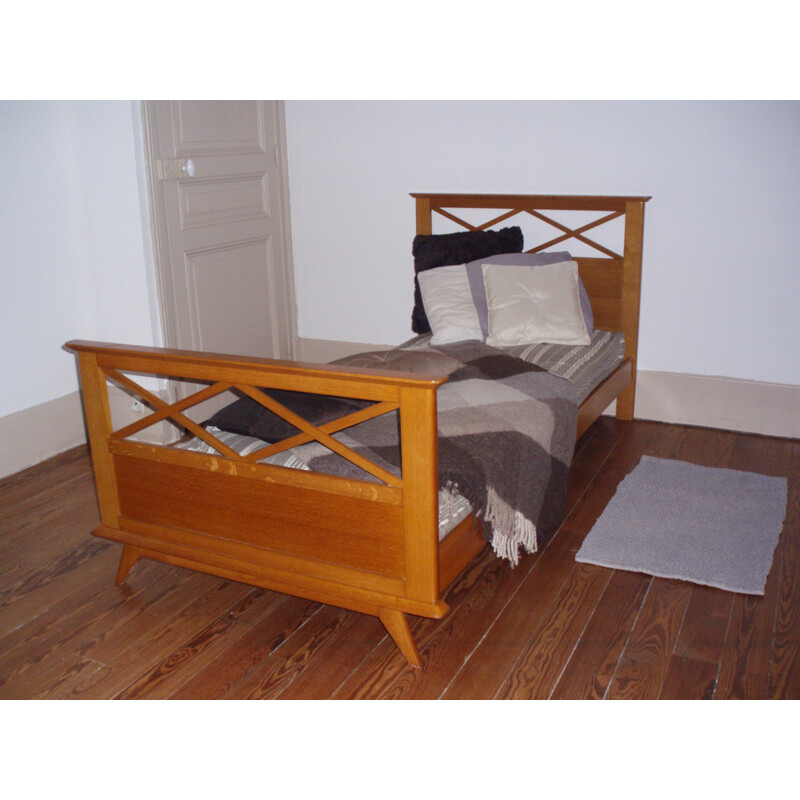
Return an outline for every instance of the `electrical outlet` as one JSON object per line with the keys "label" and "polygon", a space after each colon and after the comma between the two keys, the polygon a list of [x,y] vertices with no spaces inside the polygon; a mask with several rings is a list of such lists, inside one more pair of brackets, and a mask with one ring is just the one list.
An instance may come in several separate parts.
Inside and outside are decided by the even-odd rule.
{"label": "electrical outlet", "polygon": [[141,400],[134,398],[131,402],[131,409],[134,413],[139,414],[145,414],[145,408],[144,404]]}

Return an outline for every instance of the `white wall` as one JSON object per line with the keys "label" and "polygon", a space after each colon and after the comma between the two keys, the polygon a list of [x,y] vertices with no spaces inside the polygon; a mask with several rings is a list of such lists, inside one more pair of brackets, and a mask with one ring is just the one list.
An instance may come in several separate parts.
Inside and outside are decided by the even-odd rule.
{"label": "white wall", "polygon": [[300,337],[392,344],[411,337],[413,205],[409,192],[461,192],[652,195],[646,213],[639,369],[716,376],[799,385],[800,288],[800,102],[436,102],[338,102],[290,101],[285,104]]}
{"label": "white wall", "polygon": [[80,338],[141,344],[157,344],[157,314],[153,306],[152,253],[142,180],[141,125],[137,104],[126,101],[100,102],[4,102],[0,102],[0,261],[0,339],[0,418],[78,391],[75,357],[61,349],[66,340]]}

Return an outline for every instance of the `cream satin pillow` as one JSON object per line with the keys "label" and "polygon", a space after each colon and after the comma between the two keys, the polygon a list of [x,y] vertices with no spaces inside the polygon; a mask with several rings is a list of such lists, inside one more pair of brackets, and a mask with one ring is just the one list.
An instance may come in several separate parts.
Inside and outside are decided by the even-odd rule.
{"label": "cream satin pillow", "polygon": [[432,333],[431,344],[438,345],[467,340],[475,340],[482,341],[482,333],[465,266],[463,264],[436,268],[417,273],[424,307]]}
{"label": "cream satin pillow", "polygon": [[483,264],[482,268],[487,297],[489,329],[487,344],[495,346],[541,343],[588,345],[591,340],[581,311],[577,262],[567,261],[554,264],[527,268],[515,265]]}

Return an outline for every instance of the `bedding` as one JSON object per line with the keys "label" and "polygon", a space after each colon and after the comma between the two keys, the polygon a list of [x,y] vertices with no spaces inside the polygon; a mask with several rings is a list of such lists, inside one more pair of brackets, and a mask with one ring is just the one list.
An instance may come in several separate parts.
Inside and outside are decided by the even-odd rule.
{"label": "bedding", "polygon": [[[582,346],[547,344],[520,345],[498,348],[503,352],[533,364],[570,381],[573,385],[579,406],[589,396],[592,391],[624,361],[626,344],[624,332],[595,329],[590,336],[590,345]],[[404,350],[425,350],[431,343],[431,334],[416,336],[399,346]],[[357,366],[369,367],[382,362],[382,353],[365,354]]]}
{"label": "bedding", "polygon": [[418,277],[423,303],[432,333],[432,343],[436,345],[468,340],[485,341],[481,327],[468,276],[464,264],[440,267],[419,273]]}
{"label": "bedding", "polygon": [[[625,348],[624,333],[594,330],[588,346],[541,344],[502,348],[502,353],[571,382],[576,403],[580,404],[590,392],[622,362]],[[446,348],[436,348],[432,334],[419,335],[391,350],[365,352],[337,360],[332,364],[368,369],[386,369],[413,372],[438,372],[450,375],[450,385],[462,363]],[[205,426],[224,443],[244,457],[264,446],[264,438],[236,428],[243,414],[251,418],[264,408],[249,398],[244,398],[220,410]],[[474,510],[469,500],[456,489],[457,481],[451,482],[450,489],[440,489],[438,500],[438,529],[440,541]],[[260,463],[310,471],[310,460],[326,454],[327,450],[318,445],[308,444],[264,458]],[[292,404],[296,410],[302,406],[313,418],[321,418],[323,412],[329,412],[334,406],[327,401],[339,399],[307,394],[303,403],[298,400]],[[348,462],[335,456],[330,463],[316,462],[315,469],[329,470],[334,474],[349,471],[363,480],[373,480],[372,476],[346,466]],[[196,437],[175,447],[212,454],[216,449]],[[397,456],[391,462],[382,464],[390,471],[397,472]],[[353,442],[344,434],[335,437],[352,447]],[[449,391],[446,384],[439,391],[441,408],[441,396]],[[271,390],[270,396],[279,397],[280,393]],[[350,413],[343,405],[340,414]],[[235,414],[229,410],[238,405]]]}
{"label": "bedding", "polygon": [[[239,434],[254,437],[269,443],[277,442],[299,433],[298,429],[282,418],[249,397],[244,397],[222,408],[207,421],[204,425]],[[310,395],[298,392],[272,389],[261,389],[267,394],[286,408],[315,425],[321,425],[368,406],[370,402],[350,398]]]}
{"label": "bedding", "polygon": [[[482,332],[482,340],[486,341],[488,334],[488,307],[484,280],[483,265],[488,264],[513,265],[527,267],[538,267],[572,260],[570,253],[566,251],[556,252],[518,253],[506,253],[479,259],[466,264],[466,270],[472,293],[472,297],[479,320]],[[594,327],[593,314],[588,293],[582,281],[579,276],[580,305],[587,330],[590,334]]]}
{"label": "bedding", "polygon": [[414,258],[414,305],[412,311],[412,332],[419,334],[430,333],[431,329],[422,300],[418,277],[421,272],[438,267],[458,265],[499,254],[510,253],[521,253],[523,245],[523,237],[521,229],[517,226],[498,230],[480,230],[433,235],[418,234],[414,239],[412,245],[412,254]]}
{"label": "bedding", "polygon": [[544,343],[587,345],[590,340],[580,306],[577,262],[567,261],[559,263],[526,269],[511,265],[482,264],[488,309],[489,327],[486,343],[495,346]]}
{"label": "bedding", "polygon": [[[497,555],[516,565],[521,549],[534,553],[561,521],[566,495],[566,479],[575,439],[577,404],[572,383],[533,364],[476,341],[435,346],[429,341],[426,346],[388,351],[380,356],[383,369],[423,372],[434,364],[450,378],[438,391],[439,464],[440,510],[440,533],[443,521],[453,517],[452,507],[464,508],[464,498],[485,524],[484,532]],[[396,414],[388,414],[337,433],[334,438],[357,453],[361,453],[393,475],[401,475]],[[357,466],[316,442],[295,447],[291,455],[312,471],[369,481],[376,480]],[[363,367],[370,354],[359,354],[336,361],[338,366]]]}
{"label": "bedding", "polygon": [[[528,267],[519,274],[523,280],[531,268],[548,266],[573,261],[568,251],[535,253],[505,253],[478,259],[469,263],[435,267],[417,273],[416,280],[429,329],[433,334],[433,344],[440,344],[468,340],[488,341],[489,334],[489,306],[487,301],[486,266],[497,265],[498,271],[503,267]],[[586,332],[590,334],[593,329],[593,314],[589,297],[581,278],[576,275],[580,309]]]}
{"label": "bedding", "polygon": [[[577,412],[574,391],[569,381],[478,342],[465,342],[431,347],[460,362],[438,392],[439,487],[466,498],[485,525],[485,534],[497,555],[516,565],[521,549],[534,553],[560,523],[566,500],[566,478],[574,447]],[[391,414],[345,430],[335,437],[358,453],[362,453],[391,473],[399,475],[400,455],[397,443],[397,423]],[[299,448],[311,470],[364,480],[369,478],[358,467],[315,442]]]}

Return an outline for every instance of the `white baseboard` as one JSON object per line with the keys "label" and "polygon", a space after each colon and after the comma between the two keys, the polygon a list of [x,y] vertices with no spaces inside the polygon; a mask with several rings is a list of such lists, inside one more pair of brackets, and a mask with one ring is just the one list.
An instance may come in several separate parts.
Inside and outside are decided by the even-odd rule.
{"label": "white baseboard", "polygon": [[79,392],[76,392],[0,418],[0,478],[8,476],[86,442],[86,436]]}
{"label": "white baseboard", "polygon": [[[87,442],[87,436],[83,414],[80,392],[76,392],[0,418],[0,478],[6,477]],[[131,408],[131,396],[117,385],[109,385],[109,401],[114,429],[118,429],[141,418]],[[167,422],[159,422],[131,438],[141,441],[160,444],[175,440],[179,434],[176,427]]]}
{"label": "white baseboard", "polygon": [[721,429],[796,439],[800,437],[800,386],[750,381],[730,378],[639,370],[637,374],[635,418]]}
{"label": "white baseboard", "polygon": [[298,337],[295,341],[295,351],[297,355],[297,360],[312,363],[324,364],[337,359],[364,352],[390,349],[393,345],[372,344],[329,340],[323,340]]}

